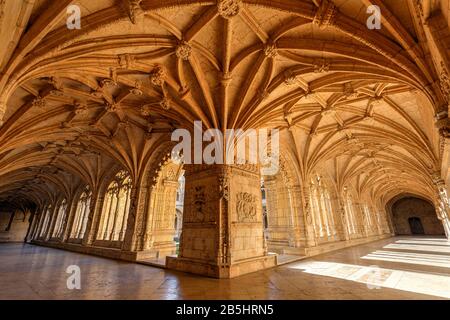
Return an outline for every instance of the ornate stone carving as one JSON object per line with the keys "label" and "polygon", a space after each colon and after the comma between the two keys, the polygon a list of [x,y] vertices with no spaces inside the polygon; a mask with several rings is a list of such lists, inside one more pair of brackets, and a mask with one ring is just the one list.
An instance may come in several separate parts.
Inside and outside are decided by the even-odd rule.
{"label": "ornate stone carving", "polygon": [[272,43],[268,43],[270,44],[266,44],[264,48],[264,55],[268,58],[275,58],[278,54],[276,45]]}
{"label": "ornate stone carving", "polygon": [[161,65],[157,65],[151,72],[149,76],[150,77],[150,81],[153,85],[161,87],[164,84],[166,76],[166,72],[163,66]]}
{"label": "ornate stone carving", "polygon": [[297,83],[297,80],[296,75],[295,75],[291,72],[293,71],[287,70],[284,72],[284,76],[285,80],[284,79],[285,84],[289,86]]}
{"label": "ornate stone carving", "polygon": [[165,110],[169,110],[171,107],[171,103],[172,103],[170,98],[168,97],[164,97],[160,102],[160,106]]}
{"label": "ornate stone carving", "polygon": [[318,8],[315,16],[312,23],[318,25],[321,29],[334,25],[335,21],[335,18],[338,11],[336,7],[331,0],[322,0],[319,7]]}
{"label": "ornate stone carving", "polygon": [[130,20],[133,24],[136,24],[138,16],[143,13],[143,11],[140,5],[141,5],[142,0],[129,0],[128,7],[128,12]]}
{"label": "ornate stone carving", "polygon": [[133,55],[126,53],[127,54],[122,54],[118,56],[119,62],[119,64],[121,68],[129,70],[134,68],[136,60],[134,55]]}
{"label": "ornate stone carving", "polygon": [[108,112],[115,112],[119,110],[120,106],[118,103],[112,102],[114,103],[107,103],[105,106],[105,110]]}
{"label": "ornate stone carving", "polygon": [[34,99],[33,99],[32,103],[32,107],[43,108],[47,107],[46,106],[46,102],[45,98],[43,98],[39,96],[38,96]]}
{"label": "ornate stone carving", "polygon": [[349,99],[354,98],[356,98],[358,94],[357,93],[354,89],[352,83],[350,82],[348,82],[344,84],[344,93],[345,97]]}
{"label": "ornate stone carving", "polygon": [[194,209],[194,215],[196,216],[192,217],[197,221],[204,221],[204,220],[206,216],[206,187],[204,186],[195,186],[193,190],[194,191],[193,202],[192,204]]}
{"label": "ornate stone carving", "polygon": [[241,0],[218,0],[217,2],[217,6],[218,12],[223,18],[228,19],[233,17],[239,14],[241,7]]}
{"label": "ornate stone carving", "polygon": [[330,67],[330,62],[326,59],[315,59],[313,63],[314,71],[314,73],[319,73],[328,72]]}
{"label": "ornate stone carving", "polygon": [[236,194],[236,209],[238,222],[257,222],[257,213],[256,196],[252,194],[245,192],[241,192]]}
{"label": "ornate stone carving", "polygon": [[142,86],[142,83],[140,81],[136,81],[135,84],[134,88],[130,89],[130,93],[134,95],[139,96],[143,95],[143,91],[141,90]]}
{"label": "ornate stone carving", "polygon": [[222,198],[227,201],[229,200],[229,177],[228,179],[227,175],[220,175],[219,178],[219,194],[220,198]]}
{"label": "ornate stone carving", "polygon": [[440,82],[440,88],[443,95],[447,102],[449,102],[450,100],[450,79],[447,68],[446,67],[443,61],[441,61],[441,65]]}
{"label": "ornate stone carving", "polygon": [[192,52],[192,47],[185,41],[183,41],[178,44],[175,50],[175,53],[177,57],[178,58],[185,61],[189,60],[189,58]]}
{"label": "ornate stone carving", "polygon": [[74,105],[74,110],[73,110],[75,115],[80,115],[85,114],[88,110],[88,106],[86,104],[78,102],[77,101]]}

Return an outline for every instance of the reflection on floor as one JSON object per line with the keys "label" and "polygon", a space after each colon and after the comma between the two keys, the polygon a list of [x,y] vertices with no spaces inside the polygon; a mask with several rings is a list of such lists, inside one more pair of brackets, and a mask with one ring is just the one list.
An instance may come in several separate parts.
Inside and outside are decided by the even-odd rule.
{"label": "reflection on floor", "polygon": [[[138,264],[128,263],[48,248],[18,244],[0,244],[0,299],[435,299],[450,298],[450,243],[444,239],[425,237],[403,237],[379,241],[322,255],[229,280],[218,280],[180,273]],[[66,271],[69,265],[78,265],[81,271],[81,290],[71,290],[67,289],[67,280],[70,275]]]}

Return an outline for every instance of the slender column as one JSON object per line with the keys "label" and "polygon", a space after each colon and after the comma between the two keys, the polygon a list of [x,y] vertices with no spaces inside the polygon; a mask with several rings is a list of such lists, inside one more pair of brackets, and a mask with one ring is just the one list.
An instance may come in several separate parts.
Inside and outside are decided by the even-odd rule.
{"label": "slender column", "polygon": [[290,229],[289,239],[289,243],[291,247],[305,247],[307,242],[305,221],[304,214],[304,210],[302,206],[301,197],[301,185],[295,185],[289,188],[291,204],[292,216],[292,226]]}
{"label": "slender column", "polygon": [[37,228],[35,233],[33,237],[34,240],[36,240],[41,237],[40,236],[42,232],[42,228],[45,220],[45,217],[47,213],[48,206],[46,205],[40,213],[39,216],[39,220]]}
{"label": "slender column", "polygon": [[314,226],[313,211],[310,194],[311,191],[309,185],[305,184],[305,185],[302,190],[303,202],[304,210],[305,214],[304,216],[304,220],[306,235],[306,243],[307,247],[311,247],[316,246],[316,238]]}
{"label": "slender column", "polygon": [[[114,215],[117,210],[118,197],[117,196],[115,192],[111,194],[111,199],[108,212],[106,215],[106,222],[104,226],[102,227],[104,228],[103,233],[103,240],[109,240],[108,237],[108,233],[112,212],[114,212]],[[115,198],[116,200],[114,208],[114,211],[112,211],[113,209],[114,202]]]}
{"label": "slender column", "polygon": [[69,238],[73,227],[74,221],[74,219],[76,215],[77,207],[77,201],[75,201],[75,197],[72,197],[70,204],[67,205],[65,217],[62,228],[61,241],[62,242],[66,242]]}
{"label": "slender column", "polygon": [[133,254],[137,251],[142,250],[143,242],[142,242],[144,226],[144,216],[146,200],[146,196],[142,192],[148,188],[140,188],[132,187],[130,193],[130,204],[126,228],[124,240],[122,246],[122,251],[133,252]]}
{"label": "slender column", "polygon": [[186,189],[183,222],[183,231],[181,236],[179,257],[167,257],[167,267],[173,269],[220,278],[228,278],[270,267],[276,266],[276,255],[267,255],[267,248],[264,237],[261,191],[260,186],[260,175],[258,166],[218,165],[185,165]]}
{"label": "slender column", "polygon": [[123,241],[126,230],[126,224],[129,213],[129,199],[131,191],[131,189],[127,189],[127,191],[125,197],[125,210],[120,229],[119,236],[119,240],[122,241]]}
{"label": "slender column", "polygon": [[81,238],[83,233],[83,229],[85,225],[86,219],[87,221],[87,216],[89,213],[88,211],[90,207],[89,198],[86,198],[82,203],[82,210],[80,210],[80,215],[77,227],[77,236],[76,234],[77,239],[80,239]]}
{"label": "slender column", "polygon": [[337,202],[339,209],[338,211],[339,215],[339,220],[337,224],[336,225],[337,232],[340,239],[341,240],[348,240],[350,239],[350,235],[348,229],[350,224],[350,220],[351,218],[349,215],[350,213],[347,214],[345,208],[345,201],[342,197],[338,197],[336,202]]}
{"label": "slender column", "polygon": [[82,242],[82,244],[86,246],[92,245],[95,239],[98,229],[104,200],[104,196],[99,195],[93,192],[90,204],[90,209],[88,219],[86,226],[86,230]]}

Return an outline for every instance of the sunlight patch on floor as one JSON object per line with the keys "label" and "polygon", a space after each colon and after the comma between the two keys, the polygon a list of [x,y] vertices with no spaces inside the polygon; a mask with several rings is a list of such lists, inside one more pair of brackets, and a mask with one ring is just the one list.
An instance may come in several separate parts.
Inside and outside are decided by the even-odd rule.
{"label": "sunlight patch on floor", "polygon": [[368,288],[374,290],[381,287],[388,288],[446,298],[450,298],[450,276],[446,276],[426,273],[405,271],[381,268],[374,266],[364,266],[331,262],[319,261],[302,262],[291,265],[290,268],[304,271],[305,273],[342,279],[366,284]]}

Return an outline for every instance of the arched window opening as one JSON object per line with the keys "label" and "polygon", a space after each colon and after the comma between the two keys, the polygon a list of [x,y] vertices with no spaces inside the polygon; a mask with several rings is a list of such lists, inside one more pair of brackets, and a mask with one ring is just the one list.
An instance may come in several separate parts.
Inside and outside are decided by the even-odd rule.
{"label": "arched window opening", "polygon": [[44,237],[49,226],[50,218],[52,211],[53,210],[51,205],[49,205],[44,212],[44,214],[40,230],[39,237]]}
{"label": "arched window opening", "polygon": [[67,200],[63,199],[58,209],[56,218],[56,222],[53,231],[52,237],[54,238],[58,238],[62,237],[64,230],[64,222],[66,218],[67,210]]}
{"label": "arched window opening", "polygon": [[103,205],[101,223],[97,235],[97,240],[118,241],[123,241],[125,234],[126,227],[130,206],[130,200],[132,184],[131,176],[125,171],[120,171],[115,177],[108,187]]}
{"label": "arched window opening", "polygon": [[82,239],[86,231],[86,227],[88,219],[90,212],[92,193],[89,186],[86,186],[78,201],[74,219],[71,233],[70,238],[75,239]]}

